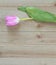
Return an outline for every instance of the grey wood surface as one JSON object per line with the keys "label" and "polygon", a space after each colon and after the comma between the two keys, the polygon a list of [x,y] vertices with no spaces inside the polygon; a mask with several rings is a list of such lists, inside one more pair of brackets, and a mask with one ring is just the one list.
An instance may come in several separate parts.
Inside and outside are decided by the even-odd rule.
{"label": "grey wood surface", "polygon": [[[21,21],[20,24],[14,27],[7,27],[5,24],[5,17],[8,15],[15,15],[21,18],[28,17],[25,13],[18,11],[17,8],[19,6],[37,6],[39,8],[53,13],[56,14],[56,0],[0,0],[0,65],[56,65],[56,23],[37,23],[34,21]],[[49,6],[51,7],[46,7]]]}
{"label": "grey wood surface", "polygon": [[0,58],[0,65],[56,65],[56,59],[54,58]]}
{"label": "grey wood surface", "polygon": [[[56,23],[38,23],[34,21],[21,21],[20,24],[14,27],[7,27],[5,24],[5,17],[8,15],[15,15],[21,18],[25,18],[26,17],[27,18],[28,17],[26,13],[19,11],[18,11],[16,7],[0,7],[0,57],[47,57],[45,58],[49,57],[47,58],[52,57],[54,57],[55,59],[56,55]],[[37,7],[39,8],[50,12],[56,14],[56,7],[47,7],[43,6],[45,7]]]}
{"label": "grey wood surface", "polygon": [[26,6],[51,6],[55,3],[56,5],[56,0],[0,0],[0,6],[23,6],[21,5]]}

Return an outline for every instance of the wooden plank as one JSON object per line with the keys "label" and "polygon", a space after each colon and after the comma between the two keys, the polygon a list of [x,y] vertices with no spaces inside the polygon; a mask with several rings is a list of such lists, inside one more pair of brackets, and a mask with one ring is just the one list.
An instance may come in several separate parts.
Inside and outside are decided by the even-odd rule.
{"label": "wooden plank", "polygon": [[54,0],[0,0],[0,6],[18,6],[22,5],[21,6],[23,5],[26,6],[24,5],[29,6],[53,6],[53,4],[56,4],[56,1]]}
{"label": "wooden plank", "polygon": [[56,47],[55,49],[56,45],[18,45],[20,46],[16,45],[8,44],[6,45],[1,45],[0,48],[0,57],[49,57],[47,58],[51,57],[52,59],[52,57],[56,58]]}
{"label": "wooden plank", "polygon": [[[27,17],[25,18],[29,17],[23,12],[18,11],[17,8],[8,7],[10,8],[4,7],[5,8],[1,7],[0,8],[0,16],[1,14],[0,19],[0,57],[54,57],[55,59],[56,55],[56,24],[54,23],[40,23],[41,25],[39,28],[39,23],[37,23],[34,21],[21,21],[20,24],[14,27],[7,27],[5,24],[5,17],[8,15],[15,15],[20,17],[21,18]],[[55,14],[56,10],[56,8],[54,7],[38,7],[41,9],[51,12]]]}
{"label": "wooden plank", "polygon": [[56,58],[0,58],[0,65],[55,65],[56,63]]}

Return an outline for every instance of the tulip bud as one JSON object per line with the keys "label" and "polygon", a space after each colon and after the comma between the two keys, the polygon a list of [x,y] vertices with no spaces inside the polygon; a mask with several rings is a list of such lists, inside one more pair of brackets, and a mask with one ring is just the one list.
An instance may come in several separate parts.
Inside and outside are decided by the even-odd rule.
{"label": "tulip bud", "polygon": [[20,19],[16,16],[6,16],[6,25],[9,26],[13,26],[17,25],[20,21]]}

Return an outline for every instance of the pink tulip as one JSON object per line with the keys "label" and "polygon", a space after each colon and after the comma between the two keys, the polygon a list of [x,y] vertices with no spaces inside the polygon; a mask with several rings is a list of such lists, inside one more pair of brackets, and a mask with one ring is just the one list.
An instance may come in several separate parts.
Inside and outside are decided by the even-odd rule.
{"label": "pink tulip", "polygon": [[9,26],[14,26],[18,24],[20,20],[17,16],[6,16],[6,25]]}
{"label": "pink tulip", "polygon": [[19,17],[15,16],[6,16],[5,20],[6,18],[6,26],[14,26],[16,25],[21,21],[19,20],[23,21],[27,20],[31,20],[33,18],[23,18],[19,19]]}

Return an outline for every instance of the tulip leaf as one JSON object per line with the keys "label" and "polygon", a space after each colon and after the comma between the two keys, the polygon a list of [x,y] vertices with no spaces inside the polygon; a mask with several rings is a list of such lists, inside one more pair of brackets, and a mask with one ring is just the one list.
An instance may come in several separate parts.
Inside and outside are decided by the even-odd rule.
{"label": "tulip leaf", "polygon": [[56,15],[46,11],[39,9],[35,7],[24,7],[22,6],[17,9],[27,13],[29,17],[36,21],[45,22],[56,22]]}

